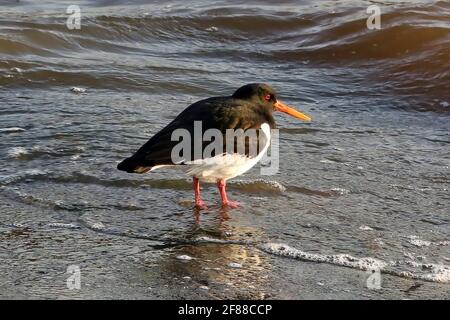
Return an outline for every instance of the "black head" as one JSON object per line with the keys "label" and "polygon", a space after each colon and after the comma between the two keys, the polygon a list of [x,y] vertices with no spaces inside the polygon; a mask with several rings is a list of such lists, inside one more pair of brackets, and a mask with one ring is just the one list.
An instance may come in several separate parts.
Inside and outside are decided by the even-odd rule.
{"label": "black head", "polygon": [[257,103],[261,105],[265,105],[273,107],[273,105],[277,102],[276,93],[274,89],[270,86],[266,84],[257,83],[248,84],[243,86],[236,90],[232,97],[236,99],[240,99],[249,101]]}
{"label": "black head", "polygon": [[271,111],[280,111],[305,121],[310,121],[311,118],[301,113],[281,102],[277,98],[276,91],[270,86],[266,84],[256,83],[251,83],[243,86],[236,90],[232,97],[235,99],[239,99],[249,101],[255,103],[264,108],[266,108]]}

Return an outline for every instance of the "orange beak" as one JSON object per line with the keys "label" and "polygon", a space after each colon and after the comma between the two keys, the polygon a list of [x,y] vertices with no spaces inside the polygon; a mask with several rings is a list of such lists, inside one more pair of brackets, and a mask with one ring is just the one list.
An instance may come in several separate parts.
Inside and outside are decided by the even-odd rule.
{"label": "orange beak", "polygon": [[311,118],[308,116],[294,109],[279,101],[277,101],[274,106],[275,110],[280,111],[284,113],[288,114],[296,118],[300,119],[304,121],[311,121]]}

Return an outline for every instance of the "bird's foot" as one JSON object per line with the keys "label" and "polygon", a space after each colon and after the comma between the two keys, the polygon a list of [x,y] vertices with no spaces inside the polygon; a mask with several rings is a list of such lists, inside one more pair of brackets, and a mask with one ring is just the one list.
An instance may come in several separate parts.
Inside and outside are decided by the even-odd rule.
{"label": "bird's foot", "polygon": [[196,209],[200,209],[204,210],[208,208],[207,207],[206,203],[202,200],[197,200],[195,203],[195,207]]}
{"label": "bird's foot", "polygon": [[236,209],[234,208],[238,208],[242,206],[239,202],[231,201],[225,201],[227,202],[223,202],[222,205],[223,209],[225,207]]}

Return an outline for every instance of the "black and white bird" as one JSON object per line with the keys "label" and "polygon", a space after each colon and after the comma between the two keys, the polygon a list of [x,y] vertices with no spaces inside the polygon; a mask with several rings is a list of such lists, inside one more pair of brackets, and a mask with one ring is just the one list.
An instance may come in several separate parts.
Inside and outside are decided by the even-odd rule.
{"label": "black and white bird", "polygon": [[[237,207],[238,203],[229,200],[226,193],[226,181],[246,172],[259,162],[270,145],[271,129],[275,128],[275,121],[273,117],[273,111],[280,111],[305,121],[311,121],[310,117],[297,111],[278,100],[275,90],[267,84],[254,83],[243,86],[235,91],[233,95],[222,97],[214,97],[196,102],[189,106],[183,111],[170,123],[155,135],[131,156],[118,164],[118,169],[130,173],[145,173],[162,167],[171,166],[181,167],[193,179],[195,198],[195,206],[199,208],[206,207],[200,196],[200,182],[217,183],[221,196],[222,206]],[[175,130],[179,129],[189,133],[191,137],[195,137],[196,122],[201,124],[201,142],[191,138],[191,149],[179,159],[173,160],[173,149],[180,142],[172,137]],[[214,152],[205,156],[206,149],[212,141],[203,141],[203,134],[210,129],[215,129],[223,135],[223,145],[219,152]],[[245,138],[244,149],[239,151],[237,145],[238,141],[233,139],[232,144],[225,137],[228,129],[239,130],[244,133],[254,129],[257,133],[257,139]],[[252,144],[256,145],[256,153],[250,152]],[[196,154],[194,149],[200,145],[201,151]]]}

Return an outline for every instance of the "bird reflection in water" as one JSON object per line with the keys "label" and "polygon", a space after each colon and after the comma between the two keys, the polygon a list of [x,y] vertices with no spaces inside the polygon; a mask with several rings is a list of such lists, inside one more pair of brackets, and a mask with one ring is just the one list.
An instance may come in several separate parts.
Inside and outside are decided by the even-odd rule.
{"label": "bird reflection in water", "polygon": [[[173,254],[163,263],[166,274],[174,278],[183,279],[186,286],[194,288],[207,285],[212,295],[225,298],[256,299],[263,299],[268,297],[267,289],[269,285],[269,276],[271,271],[270,258],[255,248],[245,243],[258,241],[262,235],[262,231],[258,228],[240,225],[238,219],[232,219],[226,209],[219,209],[219,214],[210,212],[216,215],[213,221],[208,220],[203,223],[201,219],[205,218],[205,212],[194,209],[193,213],[196,222],[191,229],[184,234],[182,238],[195,239],[207,237],[211,239],[218,239],[223,242],[218,243],[205,241],[176,247]],[[192,257],[192,260],[180,260],[176,258],[183,255]]]}

